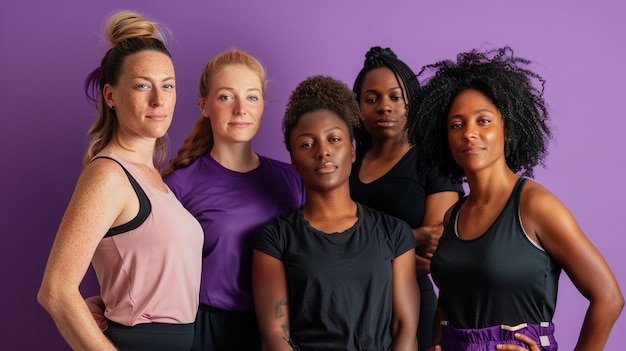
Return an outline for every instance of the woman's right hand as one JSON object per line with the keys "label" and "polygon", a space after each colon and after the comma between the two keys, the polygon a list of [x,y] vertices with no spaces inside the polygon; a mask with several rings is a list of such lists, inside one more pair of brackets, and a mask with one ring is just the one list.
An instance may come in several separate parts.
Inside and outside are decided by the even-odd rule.
{"label": "woman's right hand", "polygon": [[93,317],[101,331],[105,331],[108,326],[107,321],[104,315],[105,304],[100,296],[92,296],[85,299],[85,301]]}
{"label": "woman's right hand", "polygon": [[512,351],[523,351],[527,350],[536,351],[540,351],[540,349],[534,340],[527,336],[519,333],[514,334],[515,339],[524,343],[529,347],[518,346],[520,345],[505,344],[497,345],[497,350]]}

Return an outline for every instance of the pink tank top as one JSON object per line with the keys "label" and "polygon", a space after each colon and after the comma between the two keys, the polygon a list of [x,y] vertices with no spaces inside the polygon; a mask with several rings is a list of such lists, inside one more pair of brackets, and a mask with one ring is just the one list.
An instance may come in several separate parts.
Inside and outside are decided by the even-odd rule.
{"label": "pink tank top", "polygon": [[181,204],[172,192],[164,193],[154,188],[142,178],[133,166],[113,154],[102,155],[117,160],[133,177],[148,197],[152,210],[145,220],[135,229],[103,238],[96,250],[92,261],[101,289],[101,295],[105,305],[105,316],[110,320],[128,326],[153,322],[180,324],[192,323],[195,319],[198,307],[202,257],[203,233],[200,224]]}

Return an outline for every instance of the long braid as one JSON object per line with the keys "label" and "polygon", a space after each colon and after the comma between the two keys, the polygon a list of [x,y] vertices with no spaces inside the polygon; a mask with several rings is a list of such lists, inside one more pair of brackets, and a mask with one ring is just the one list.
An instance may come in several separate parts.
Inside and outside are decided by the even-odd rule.
{"label": "long braid", "polygon": [[[367,73],[372,70],[378,68],[385,67],[391,70],[394,74],[399,85],[408,111],[413,103],[414,98],[420,88],[419,82],[414,72],[403,61],[399,60],[394,52],[389,48],[382,48],[376,45],[366,53],[363,67],[356,78],[353,86],[353,90],[356,95],[357,102],[360,103],[362,86],[364,80]],[[357,153],[363,153],[370,149],[372,145],[371,135],[367,131],[362,122],[360,127],[355,129],[356,149]]]}

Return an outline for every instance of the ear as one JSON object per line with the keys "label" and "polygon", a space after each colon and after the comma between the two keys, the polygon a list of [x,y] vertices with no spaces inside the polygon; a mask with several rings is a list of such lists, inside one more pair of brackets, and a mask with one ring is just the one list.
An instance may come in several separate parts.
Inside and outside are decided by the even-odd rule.
{"label": "ear", "polygon": [[114,92],[114,88],[109,84],[107,82],[103,88],[103,97],[104,101],[109,107],[114,108],[115,106]]}
{"label": "ear", "polygon": [[354,146],[352,146],[351,155],[351,159],[353,164],[356,160],[356,154]]}
{"label": "ear", "polygon": [[207,111],[206,110],[206,99],[202,98],[199,98],[198,103],[198,105],[201,111],[201,113],[204,118],[208,118],[209,116]]}

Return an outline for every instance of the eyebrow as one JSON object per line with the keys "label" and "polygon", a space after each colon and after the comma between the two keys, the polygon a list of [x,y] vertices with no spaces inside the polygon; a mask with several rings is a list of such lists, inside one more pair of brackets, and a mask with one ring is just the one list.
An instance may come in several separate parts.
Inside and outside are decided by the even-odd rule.
{"label": "eyebrow", "polygon": [[[491,114],[495,114],[495,112],[489,109],[480,109],[473,112],[472,115],[473,116],[477,115],[481,113],[486,112]],[[449,119],[452,118],[458,118],[464,116],[461,114],[456,114],[448,117]]]}
{"label": "eyebrow", "polygon": [[[331,127],[323,131],[325,133],[329,133],[334,130],[341,130],[341,128],[339,127]],[[308,133],[302,133],[296,136],[296,138],[311,136],[315,134],[316,133],[310,133],[306,132]]]}
{"label": "eyebrow", "polygon": [[[131,79],[140,79],[152,81],[153,80],[160,81],[157,79],[153,78],[155,77],[141,76],[136,76]],[[171,76],[167,76],[169,77],[164,77],[164,78],[160,80],[161,82],[171,80],[175,80],[175,77]]]}
{"label": "eyebrow", "polygon": [[[393,91],[398,90],[401,92],[402,92],[401,86],[400,88],[398,85],[387,90],[389,92]],[[367,89],[369,90],[365,90],[364,93],[376,93],[379,91],[375,89]]]}
{"label": "eyebrow", "polygon": [[[224,87],[219,87],[215,90],[227,90],[232,91],[237,90],[236,88],[227,86],[222,86]],[[254,88],[250,88],[246,89],[246,92],[255,91],[259,92],[259,94],[262,90],[260,88],[252,87]]]}

